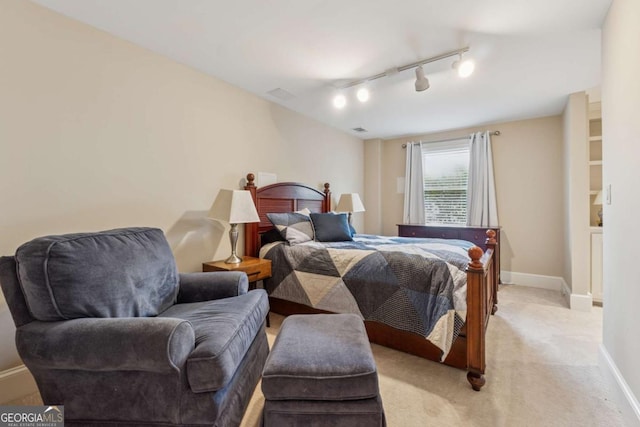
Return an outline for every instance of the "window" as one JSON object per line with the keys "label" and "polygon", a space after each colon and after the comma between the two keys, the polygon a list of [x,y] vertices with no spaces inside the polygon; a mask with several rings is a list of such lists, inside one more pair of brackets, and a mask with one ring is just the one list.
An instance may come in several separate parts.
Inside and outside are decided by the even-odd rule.
{"label": "window", "polygon": [[434,143],[423,143],[422,148],[424,188],[425,223],[430,224],[456,224],[465,225],[467,218],[467,192],[470,151],[469,140],[465,138],[460,140]]}

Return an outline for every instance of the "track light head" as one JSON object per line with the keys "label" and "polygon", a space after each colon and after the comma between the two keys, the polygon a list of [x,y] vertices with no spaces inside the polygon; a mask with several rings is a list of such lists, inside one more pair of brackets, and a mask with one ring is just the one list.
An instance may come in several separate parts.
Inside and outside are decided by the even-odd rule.
{"label": "track light head", "polygon": [[463,78],[469,77],[473,72],[475,68],[475,63],[471,60],[465,60],[460,63],[458,69],[458,75]]}
{"label": "track light head", "polygon": [[424,91],[424,90],[428,89],[430,85],[428,80],[425,75],[424,71],[421,65],[415,69],[416,75],[415,90],[418,92]]}
{"label": "track light head", "polygon": [[460,78],[466,78],[470,76],[473,72],[475,68],[475,65],[473,61],[469,59],[465,60],[462,60],[462,54],[460,54],[458,59],[452,64],[452,68],[456,69]]}
{"label": "track light head", "polygon": [[335,95],[333,99],[333,104],[336,109],[341,109],[345,107],[347,102],[346,98],[343,94],[339,93],[340,94]]}
{"label": "track light head", "polygon": [[363,103],[367,102],[369,100],[370,96],[369,90],[365,87],[360,87],[362,88],[359,88],[356,94],[358,100]]}

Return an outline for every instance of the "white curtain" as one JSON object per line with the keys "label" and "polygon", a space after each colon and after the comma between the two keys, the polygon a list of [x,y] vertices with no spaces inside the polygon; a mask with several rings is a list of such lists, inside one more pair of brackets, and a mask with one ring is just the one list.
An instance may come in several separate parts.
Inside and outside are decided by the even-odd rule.
{"label": "white curtain", "polygon": [[481,227],[499,226],[496,198],[491,145],[490,137],[490,133],[488,132],[478,132],[470,135],[470,161],[468,178],[467,201],[467,225]]}
{"label": "white curtain", "polygon": [[406,170],[405,179],[404,206],[403,223],[408,224],[425,224],[424,194],[424,179],[422,165],[422,152],[421,143],[408,143],[406,146]]}

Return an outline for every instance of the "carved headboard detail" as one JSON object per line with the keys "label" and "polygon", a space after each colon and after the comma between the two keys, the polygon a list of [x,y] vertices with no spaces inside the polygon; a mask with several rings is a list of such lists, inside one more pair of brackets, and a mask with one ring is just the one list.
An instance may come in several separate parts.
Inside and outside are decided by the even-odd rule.
{"label": "carved headboard detail", "polygon": [[324,184],[324,190],[320,191],[301,183],[287,182],[278,183],[258,188],[255,184],[255,175],[250,172],[247,176],[247,183],[243,189],[250,191],[260,218],[260,223],[251,223],[245,224],[245,255],[257,257],[260,247],[260,235],[270,230],[273,226],[266,216],[267,213],[280,213],[297,211],[306,208],[313,212],[321,213],[331,211],[331,195],[329,182]]}

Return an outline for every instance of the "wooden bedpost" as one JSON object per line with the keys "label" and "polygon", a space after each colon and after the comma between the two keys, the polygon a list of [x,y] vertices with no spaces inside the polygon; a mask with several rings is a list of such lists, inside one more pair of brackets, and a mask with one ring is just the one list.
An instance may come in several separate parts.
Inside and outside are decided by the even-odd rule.
{"label": "wooden bedpost", "polygon": [[[244,254],[250,256],[257,257],[258,253],[259,243],[258,229],[259,223],[245,223],[245,243]],[[244,188],[244,189],[249,191],[254,203],[257,209],[257,204],[255,179],[255,175],[249,172],[246,177],[247,183]]]}
{"label": "wooden bedpost", "polygon": [[475,391],[479,391],[486,381],[484,377],[485,367],[485,341],[487,290],[487,276],[485,273],[485,267],[481,261],[483,257],[483,252],[481,248],[474,246],[467,251],[471,260],[467,268],[467,318],[466,322],[467,334],[467,378],[472,387]]}
{"label": "wooden bedpost", "polygon": [[[490,274],[492,279],[489,285],[490,291],[493,296],[493,305],[491,308],[491,313],[492,315],[496,313],[498,309],[498,295],[499,277],[500,273],[498,269],[500,264],[497,262],[492,262]],[[496,250],[496,246],[498,245],[496,238],[496,232],[489,228],[486,232],[487,239],[486,240],[486,246],[487,250],[492,249],[496,257],[499,256],[499,251]]]}
{"label": "wooden bedpost", "polygon": [[330,212],[331,210],[331,197],[330,184],[328,183],[324,183],[324,188],[323,193],[325,194],[326,204],[326,208],[325,212]]}

